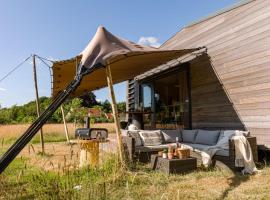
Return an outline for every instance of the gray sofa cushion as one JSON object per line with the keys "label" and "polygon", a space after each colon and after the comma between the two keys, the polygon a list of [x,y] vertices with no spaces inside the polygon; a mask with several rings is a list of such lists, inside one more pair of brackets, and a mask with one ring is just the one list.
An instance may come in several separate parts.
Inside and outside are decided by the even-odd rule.
{"label": "gray sofa cushion", "polygon": [[198,130],[198,132],[196,136],[195,143],[198,144],[202,144],[212,146],[216,144],[218,140],[220,132],[219,130],[215,131],[203,130]]}
{"label": "gray sofa cushion", "polygon": [[208,145],[201,144],[189,143],[187,143],[183,145],[186,145],[192,148],[192,150],[198,149],[196,150],[202,150],[210,146]]}
{"label": "gray sofa cushion", "polygon": [[182,135],[182,141],[186,143],[193,143],[195,142],[195,138],[197,133],[197,130],[183,130],[181,131]]}
{"label": "gray sofa cushion", "polygon": [[176,148],[177,144],[175,143],[171,143],[169,144],[164,144],[153,146],[144,146],[136,147],[135,152],[150,152],[157,151],[161,151],[165,149],[168,149],[170,147]]}
{"label": "gray sofa cushion", "polygon": [[224,137],[224,131],[227,137],[228,136],[230,139],[234,134],[235,136],[235,130],[221,130],[220,133],[218,140],[218,141]]}
{"label": "gray sofa cushion", "polygon": [[163,139],[161,131],[159,130],[151,131],[153,130],[140,130],[139,133],[142,140],[144,146],[152,146],[161,145],[163,141]]}
{"label": "gray sofa cushion", "polygon": [[[198,154],[201,155],[201,153],[203,150],[204,149],[210,146],[208,145],[199,144],[189,143],[185,143],[181,145],[183,145],[183,147],[188,148],[194,152],[200,153]],[[229,155],[229,150],[221,149],[217,151],[215,155],[221,156],[225,156],[228,157]]]}
{"label": "gray sofa cushion", "polygon": [[229,155],[229,150],[221,149],[222,150],[218,150],[215,155],[219,156],[223,156],[228,157]]}
{"label": "gray sofa cushion", "polygon": [[166,143],[172,143],[176,142],[176,138],[177,136],[180,143],[182,141],[181,138],[180,130],[161,130],[163,135],[164,141]]}
{"label": "gray sofa cushion", "polygon": [[128,136],[135,138],[135,147],[138,147],[143,145],[141,138],[139,134],[139,131],[135,130],[132,131],[128,130],[127,133]]}
{"label": "gray sofa cushion", "polygon": [[[168,144],[164,144],[155,146],[142,146],[136,147],[135,152],[137,153],[158,151],[162,151],[164,149],[170,147],[168,146],[176,147],[176,143],[172,143]],[[199,144],[189,143],[182,143],[183,147],[186,148],[190,149],[191,151],[199,153],[199,155],[201,155],[201,151],[205,148],[210,146],[208,145]],[[215,155],[222,156],[229,156],[229,150],[225,150],[221,149],[223,150],[218,150]]]}

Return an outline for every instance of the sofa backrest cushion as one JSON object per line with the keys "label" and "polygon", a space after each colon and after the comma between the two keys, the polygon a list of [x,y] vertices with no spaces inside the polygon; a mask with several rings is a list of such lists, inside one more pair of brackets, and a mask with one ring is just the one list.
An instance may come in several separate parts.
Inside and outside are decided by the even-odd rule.
{"label": "sofa backrest cushion", "polygon": [[221,129],[220,134],[218,141],[224,137],[225,136],[229,138],[229,139],[233,137],[235,135],[242,135],[246,137],[247,137],[251,134],[250,133],[249,131],[235,130],[222,130]]}
{"label": "sofa backrest cushion", "polygon": [[221,130],[220,136],[217,143],[217,146],[227,146],[228,149],[229,147],[229,139],[230,139],[235,135],[235,131],[237,130]]}
{"label": "sofa backrest cushion", "polygon": [[139,133],[142,140],[143,145],[146,146],[152,146],[161,145],[163,142],[163,137],[161,131],[162,130],[140,130]]}
{"label": "sofa backrest cushion", "polygon": [[230,138],[235,135],[235,130],[221,130],[220,133],[220,137],[219,135],[218,141],[222,139],[224,136],[224,132],[226,135],[226,137]]}
{"label": "sofa backrest cushion", "polygon": [[128,130],[127,132],[128,136],[133,137],[135,140],[135,147],[142,146],[143,145],[142,140],[139,134],[139,130],[134,130],[132,131]]}
{"label": "sofa backrest cushion", "polygon": [[174,143],[176,142],[176,138],[178,137],[178,141],[180,142],[182,141],[181,137],[181,133],[180,130],[161,130],[163,135],[164,141],[166,143]]}
{"label": "sofa backrest cushion", "polygon": [[181,131],[182,137],[182,141],[188,143],[193,143],[195,142],[195,138],[197,134],[197,130],[183,130]]}
{"label": "sofa backrest cushion", "polygon": [[218,130],[213,131],[205,130],[198,130],[198,132],[196,136],[195,143],[198,144],[210,145],[211,146],[216,145],[217,142],[220,134],[220,131]]}

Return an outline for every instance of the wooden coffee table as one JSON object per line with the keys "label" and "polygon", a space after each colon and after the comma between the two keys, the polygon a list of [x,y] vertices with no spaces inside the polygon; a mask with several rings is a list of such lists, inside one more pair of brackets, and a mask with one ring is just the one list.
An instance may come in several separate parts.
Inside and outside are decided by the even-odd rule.
{"label": "wooden coffee table", "polygon": [[197,169],[197,159],[192,157],[187,158],[183,159],[173,159],[163,158],[157,155],[151,155],[151,166],[153,170],[157,170],[163,172],[167,174],[180,174],[189,172]]}

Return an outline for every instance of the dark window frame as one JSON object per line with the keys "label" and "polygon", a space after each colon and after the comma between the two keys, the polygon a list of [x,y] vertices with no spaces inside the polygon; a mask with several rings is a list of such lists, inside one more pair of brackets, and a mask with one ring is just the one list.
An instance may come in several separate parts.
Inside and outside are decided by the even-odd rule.
{"label": "dark window frame", "polygon": [[[186,71],[187,75],[187,90],[189,102],[189,114],[188,112],[189,118],[189,129],[192,129],[192,106],[191,83],[191,79],[192,79],[190,71],[190,63],[188,62],[184,63],[183,63],[176,66],[163,71],[149,76],[141,80],[138,80],[139,90],[139,103],[141,103],[142,88],[141,86],[146,84],[150,84],[152,88],[152,95],[153,95],[154,95],[154,92],[153,81],[159,79],[169,76],[177,72],[178,73],[182,71]],[[153,101],[152,103],[152,112],[155,112],[154,107],[153,109],[154,103]],[[153,96],[152,96],[152,102],[154,98]]]}

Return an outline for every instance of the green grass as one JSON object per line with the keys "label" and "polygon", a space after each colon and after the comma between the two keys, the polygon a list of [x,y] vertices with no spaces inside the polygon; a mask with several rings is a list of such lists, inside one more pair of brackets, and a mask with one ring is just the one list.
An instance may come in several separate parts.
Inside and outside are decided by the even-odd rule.
{"label": "green grass", "polygon": [[100,169],[90,168],[86,168],[81,170],[67,171],[64,174],[60,173],[44,171],[34,167],[25,165],[27,160],[21,158],[15,159],[15,160],[0,177],[0,198],[7,199],[90,199],[106,199],[106,186],[109,180],[108,177],[115,179],[113,182],[118,181],[117,177],[119,166],[113,155],[112,158],[107,160]]}
{"label": "green grass", "polygon": [[[64,134],[62,134],[51,132],[53,133],[45,134],[44,137],[44,141],[45,143],[56,142],[62,142],[66,141],[66,138]],[[35,144],[40,142],[40,136],[38,133],[31,141],[32,144]],[[71,138],[69,139],[74,139],[72,138]]]}
{"label": "green grass", "polygon": [[110,154],[103,165],[101,165],[99,169],[89,168],[78,170],[59,172],[51,172],[45,171],[34,166],[27,165],[27,160],[23,158],[17,158],[0,177],[0,199],[97,199],[172,199],[270,199],[270,194],[269,190],[270,184],[270,167],[265,167],[260,175],[252,176],[245,176],[215,169],[209,170],[203,170],[199,169],[195,172],[184,175],[172,175],[168,176],[162,173],[152,171],[148,165],[137,165],[132,171],[122,169],[119,165],[115,156]]}
{"label": "green grass", "polygon": [[[66,138],[64,134],[62,134],[51,132],[53,133],[45,134],[44,135],[44,141],[45,143],[56,142],[65,142],[66,140]],[[0,145],[3,144],[13,144],[18,138],[13,137],[10,137],[6,138],[2,138],[0,141]],[[36,135],[35,135],[31,141],[32,144],[35,144],[40,143],[40,135],[38,134]],[[69,139],[75,139],[73,138],[75,137],[71,138]]]}

